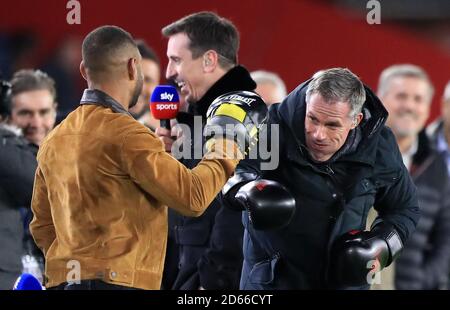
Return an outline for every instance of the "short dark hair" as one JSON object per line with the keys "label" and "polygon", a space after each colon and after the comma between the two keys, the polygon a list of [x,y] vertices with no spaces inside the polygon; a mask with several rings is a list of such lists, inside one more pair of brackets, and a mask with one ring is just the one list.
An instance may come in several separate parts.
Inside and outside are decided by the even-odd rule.
{"label": "short dark hair", "polygon": [[141,39],[136,39],[138,40],[135,40],[137,47],[143,59],[147,59],[153,61],[160,66],[160,62],[159,58],[155,52],[145,41]]}
{"label": "short dark hair", "polygon": [[15,73],[14,74],[11,80],[11,91],[10,98],[12,99],[17,95],[24,92],[39,90],[48,90],[52,97],[54,102],[56,101],[56,94],[55,81],[49,76],[44,72],[40,70],[35,70],[27,69],[25,70],[20,70]]}
{"label": "short dark hair", "polygon": [[162,34],[167,37],[180,33],[186,33],[190,41],[190,48],[193,58],[197,58],[208,50],[215,50],[219,55],[219,64],[223,67],[228,67],[237,64],[237,54],[239,47],[239,33],[237,29],[231,21],[225,18],[221,17],[214,13],[205,11],[186,16],[168,25],[162,29]]}
{"label": "short dark hair", "polygon": [[82,45],[82,54],[84,65],[85,67],[93,72],[103,72],[108,71],[108,66],[111,62],[112,58],[120,51],[127,47],[133,47],[137,49],[136,44],[130,33],[119,27],[110,25],[106,25],[95,29],[86,36]]}

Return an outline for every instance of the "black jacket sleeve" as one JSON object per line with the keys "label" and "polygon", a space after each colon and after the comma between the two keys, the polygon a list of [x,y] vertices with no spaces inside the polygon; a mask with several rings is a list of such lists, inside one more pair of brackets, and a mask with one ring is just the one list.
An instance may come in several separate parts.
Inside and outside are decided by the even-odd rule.
{"label": "black jacket sleeve", "polygon": [[37,165],[35,149],[33,147],[21,142],[15,138],[11,140],[5,138],[0,141],[0,185],[11,198],[12,203],[18,207],[28,207],[30,206],[35,173]]}
{"label": "black jacket sleeve", "polygon": [[419,207],[416,188],[406,168],[403,163],[396,141],[391,131],[388,130],[384,132],[386,140],[383,141],[385,148],[389,149],[393,156],[387,161],[393,161],[388,165],[395,169],[384,169],[388,171],[397,171],[393,173],[386,173],[381,167],[376,181],[379,185],[379,187],[374,206],[379,215],[372,226],[376,225],[381,221],[385,221],[391,223],[395,227],[399,234],[404,245],[415,229],[421,214]]}
{"label": "black jacket sleeve", "polygon": [[[198,264],[200,280],[200,285],[207,289],[239,289],[239,284],[243,257],[242,242],[244,229],[242,222],[242,212],[235,210],[237,209],[226,207],[231,202],[224,200],[224,196],[221,192],[217,197],[215,201],[220,207],[215,216],[215,220],[210,241],[209,247],[205,252]],[[249,173],[254,174],[258,173],[258,162],[255,160],[243,160],[238,166],[234,175],[241,173]],[[239,187],[245,184],[245,182],[239,185]]]}

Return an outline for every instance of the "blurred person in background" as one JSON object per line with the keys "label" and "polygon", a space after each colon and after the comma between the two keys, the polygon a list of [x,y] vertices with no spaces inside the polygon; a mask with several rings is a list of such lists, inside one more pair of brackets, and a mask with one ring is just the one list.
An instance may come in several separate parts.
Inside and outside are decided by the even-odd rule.
{"label": "blurred person in background", "polygon": [[57,124],[67,116],[72,111],[78,106],[79,94],[82,89],[82,82],[79,76],[79,64],[81,60],[81,50],[80,48],[82,40],[79,36],[70,35],[65,37],[60,43],[54,53],[50,56],[48,61],[42,66],[42,71],[47,73],[55,82],[55,87],[58,94],[58,101],[56,123]]}
{"label": "blurred person in background", "polygon": [[27,68],[34,68],[38,63],[38,59],[40,43],[40,37],[32,29],[19,29],[8,33],[0,33],[0,71],[2,74],[3,78],[9,80],[12,76],[14,72]]}
{"label": "blurred person in background", "polygon": [[[8,41],[9,41],[10,63],[9,71],[4,74],[10,73],[11,74],[18,71],[23,69],[36,67],[37,63],[37,59],[38,53],[41,43],[40,37],[38,35],[33,29],[21,29],[11,34]],[[9,77],[12,75],[6,75]]]}
{"label": "blurred person in background", "polygon": [[[448,172],[450,177],[450,81],[448,81],[445,88],[444,93],[442,97],[441,104],[441,116],[434,122],[427,127],[427,132],[437,150],[442,153],[446,161]],[[447,288],[450,289],[450,271],[449,273]]]}
{"label": "blurred person in background", "polygon": [[450,111],[450,80],[446,86],[441,101],[441,116],[435,121],[429,125],[427,129],[427,133],[431,139],[434,145],[438,151],[444,154],[446,161],[449,174],[450,176]]}
{"label": "blurred person in background", "polygon": [[[206,121],[206,112],[216,97],[232,91],[243,90],[254,90],[256,85],[246,68],[238,64],[239,34],[232,22],[211,12],[199,12],[182,18],[170,24],[162,29],[163,35],[168,38],[167,55],[169,61],[166,73],[166,78],[175,82],[179,87],[181,94],[188,103],[188,113],[178,113],[177,121],[190,127],[191,133],[195,133],[194,119],[202,119],[202,128]],[[170,254],[168,251],[164,273],[163,289],[238,289],[242,263],[242,241],[243,229],[240,212],[223,208],[217,196],[205,213],[197,218],[189,218],[169,210],[169,236],[168,249],[175,249]],[[166,145],[166,151],[170,152],[174,141],[169,130],[158,126],[156,133]],[[196,149],[203,149],[205,140],[192,137],[186,137],[192,141],[190,154],[196,154]],[[195,167],[200,160],[192,157],[179,160],[189,168]]]}
{"label": "blurred person in background", "polygon": [[157,55],[151,47],[146,44],[143,40],[135,40],[142,58],[142,72],[144,76],[144,80],[142,90],[137,104],[129,110],[133,117],[153,131],[159,126],[159,120],[156,120],[152,115],[149,106],[151,95],[153,91],[160,81],[160,61]]}
{"label": "blurred person in background", "polygon": [[261,70],[251,72],[252,79],[256,82],[257,86],[255,91],[261,96],[268,106],[269,105],[275,103],[279,103],[286,97],[287,93],[285,84],[281,78],[275,73]]}
{"label": "blurred person in background", "polygon": [[[12,289],[17,278],[22,272],[25,266],[22,265],[22,259],[25,253],[24,248],[24,225],[21,213],[21,208],[30,208],[36,162],[37,146],[31,143],[23,137],[21,130],[11,122],[11,97],[10,84],[0,78],[0,290],[7,290]],[[34,275],[39,277],[39,273]]]}
{"label": "blurred person in background", "polygon": [[57,107],[55,81],[44,72],[40,70],[20,70],[13,75],[11,82],[11,123],[22,129],[25,138],[32,143],[39,146],[47,135],[53,128],[55,124]]}
{"label": "blurred person in background", "polygon": [[[11,82],[11,92],[10,96],[11,108],[10,123],[21,129],[24,137],[31,144],[39,147],[44,139],[54,127],[56,119],[56,90],[55,81],[44,72],[40,70],[26,70],[17,71],[13,76]],[[21,210],[25,229],[24,239],[25,255],[23,263],[25,266],[25,271],[32,269],[38,274],[43,273],[44,267],[44,258],[42,253],[36,246],[29,230],[29,224],[32,219],[32,210],[28,207]],[[42,277],[39,274],[38,278]]]}
{"label": "blurred person in background", "polygon": [[420,67],[409,64],[402,64],[388,67],[381,73],[378,88],[378,94],[389,113],[387,124],[392,130],[400,149],[403,161],[409,172],[417,188],[417,193],[422,215],[418,223],[416,230],[406,244],[403,252],[390,270],[384,270],[381,274],[381,281],[377,288],[386,289],[440,289],[446,286],[450,255],[450,186],[445,159],[443,155],[437,151],[425,133],[424,127],[429,116],[434,90],[433,86],[426,72]]}

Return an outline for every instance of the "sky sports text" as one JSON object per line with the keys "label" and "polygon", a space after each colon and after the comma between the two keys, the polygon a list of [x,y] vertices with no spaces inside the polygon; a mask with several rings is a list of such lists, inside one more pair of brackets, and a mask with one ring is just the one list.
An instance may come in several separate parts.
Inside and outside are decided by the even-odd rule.
{"label": "sky sports text", "polygon": [[165,100],[172,101],[174,97],[174,94],[172,93],[165,92],[160,94],[160,98],[161,100]]}
{"label": "sky sports text", "polygon": [[177,103],[156,103],[156,110],[160,111],[169,110],[176,112],[177,112],[179,108]]}

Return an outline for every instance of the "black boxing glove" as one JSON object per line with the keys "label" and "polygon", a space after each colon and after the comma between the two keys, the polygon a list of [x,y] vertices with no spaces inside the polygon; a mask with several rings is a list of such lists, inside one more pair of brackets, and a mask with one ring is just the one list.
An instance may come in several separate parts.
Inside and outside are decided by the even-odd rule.
{"label": "black boxing glove", "polygon": [[239,205],[248,212],[249,219],[255,230],[266,230],[282,228],[289,224],[295,212],[296,203],[294,198],[286,188],[279,183],[275,181],[260,179],[261,180],[252,181],[241,187],[235,196],[235,204]]}
{"label": "black boxing glove", "polygon": [[222,189],[221,193],[223,198],[222,203],[229,209],[236,211],[243,211],[246,209],[241,204],[236,201],[235,197],[240,188],[244,185],[254,180],[258,179],[258,174],[253,172],[236,172],[233,176],[229,178],[227,182]]}
{"label": "black boxing glove", "polygon": [[367,285],[371,284],[375,273],[390,265],[401,252],[403,245],[400,237],[393,225],[387,223],[381,222],[371,229],[371,231],[362,231],[354,230],[347,233],[336,239],[332,246],[328,270],[330,283],[337,288],[355,287]]}
{"label": "black boxing glove", "polygon": [[258,94],[248,91],[235,91],[220,96],[214,100],[208,109],[207,114],[207,122],[204,128],[204,132],[207,142],[206,146],[208,150],[210,145],[215,139],[220,138],[232,139],[236,142],[242,154],[247,155],[251,148],[255,146],[258,139],[258,134],[262,125],[266,123],[268,110],[266,104]]}

